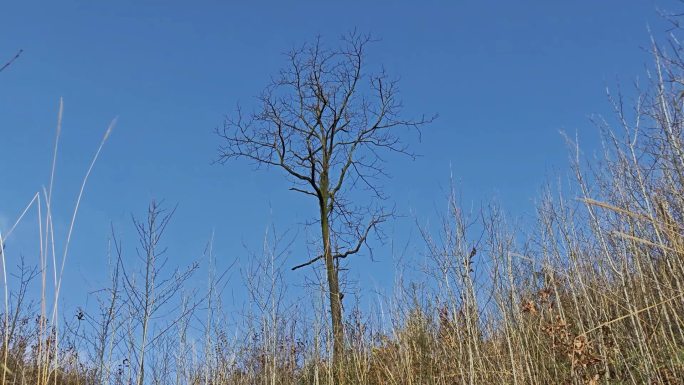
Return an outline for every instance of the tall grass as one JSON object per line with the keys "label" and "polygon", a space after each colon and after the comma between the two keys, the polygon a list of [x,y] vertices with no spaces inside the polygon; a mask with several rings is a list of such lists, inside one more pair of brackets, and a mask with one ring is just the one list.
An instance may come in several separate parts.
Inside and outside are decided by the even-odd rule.
{"label": "tall grass", "polygon": [[[70,378],[80,378],[83,365],[70,366],[76,363],[73,350],[60,348],[60,336],[59,309],[60,291],[71,239],[80,205],[88,179],[100,154],[115,124],[116,119],[107,127],[100,144],[91,161],[82,182],[76,199],[63,250],[59,259],[56,248],[52,214],[52,194],[63,112],[63,102],[60,100],[50,177],[48,188],[36,193],[4,237],[0,234],[0,253],[2,265],[4,297],[2,359],[2,383],[29,383],[41,384],[62,383]],[[10,292],[7,270],[8,252],[5,251],[5,240],[9,238],[31,209],[36,209],[38,226],[39,262],[36,268],[28,268],[22,256],[18,274],[19,288]],[[34,314],[35,309],[24,301],[28,286],[39,274],[41,278],[40,287],[39,310]],[[48,284],[47,274],[52,271],[52,285]],[[48,291],[53,292],[50,299]],[[52,310],[48,311],[51,302]],[[48,265],[51,258],[52,266]],[[18,254],[12,256],[15,260]],[[12,306],[11,296],[14,300]]]}
{"label": "tall grass", "polygon": [[[615,109],[611,119],[595,119],[602,138],[602,159],[586,163],[577,140],[567,137],[571,155],[572,183],[546,187],[537,206],[535,226],[523,230],[508,224],[503,210],[493,204],[476,213],[465,214],[452,192],[440,230],[420,228],[426,253],[404,269],[413,269],[412,279],[400,278],[389,297],[379,300],[375,309],[362,309],[349,295],[346,301],[347,346],[340,383],[351,384],[684,384],[684,97],[684,63],[681,44],[672,37],[665,49],[652,42],[654,65],[636,99],[630,102],[620,95],[608,95]],[[152,204],[146,221],[136,222],[145,252],[140,275],[124,266],[121,244],[113,237],[110,256],[111,282],[99,295],[98,311],[80,313],[76,322],[59,323],[58,302],[69,242],[82,194],[100,146],[86,175],[77,200],[63,254],[56,254],[52,221],[52,186],[35,196],[19,220],[33,207],[39,213],[40,257],[37,269],[21,265],[17,287],[8,287],[6,264],[10,251],[2,252],[4,288],[2,383],[11,384],[332,384],[331,331],[328,327],[324,285],[311,285],[305,297],[292,300],[285,271],[287,241],[270,231],[265,238],[263,250],[231,280],[210,267],[206,292],[186,295],[179,289],[196,267],[175,271],[163,278],[157,247],[169,217],[154,222],[162,211]],[[244,284],[250,294],[243,311],[227,314],[222,304],[224,286]],[[36,308],[25,296],[35,277],[43,293]],[[171,305],[163,319],[152,317],[158,303]],[[209,261],[215,260],[210,243],[205,253]],[[49,311],[49,289],[55,294]],[[0,242],[11,236],[13,226]]]}

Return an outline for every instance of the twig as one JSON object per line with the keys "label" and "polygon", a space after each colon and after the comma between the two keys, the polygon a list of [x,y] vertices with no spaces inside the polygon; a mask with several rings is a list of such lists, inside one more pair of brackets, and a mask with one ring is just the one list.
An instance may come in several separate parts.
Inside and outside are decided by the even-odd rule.
{"label": "twig", "polygon": [[309,261],[293,267],[290,269],[293,271],[303,267],[305,267],[312,264],[317,261],[323,258],[323,254],[319,256],[314,258],[310,260]]}
{"label": "twig", "polygon": [[10,66],[14,61],[18,59],[23,52],[23,49],[20,49],[12,59],[11,59],[7,62],[0,68],[0,72],[1,72]]}

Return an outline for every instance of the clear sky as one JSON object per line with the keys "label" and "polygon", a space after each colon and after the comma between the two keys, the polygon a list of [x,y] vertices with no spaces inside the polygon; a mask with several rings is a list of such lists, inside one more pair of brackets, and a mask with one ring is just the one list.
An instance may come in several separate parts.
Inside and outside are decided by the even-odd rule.
{"label": "clear sky", "polygon": [[[100,157],[85,193],[66,270],[65,298],[78,305],[87,292],[102,286],[110,223],[120,232],[129,251],[135,241],[129,215],[143,215],[151,198],[179,205],[166,240],[172,263],[182,265],[199,257],[211,232],[215,232],[215,251],[221,264],[237,257],[244,266],[249,250],[259,250],[266,227],[275,223],[277,230],[299,230],[289,265],[302,262],[306,232],[299,226],[314,212],[311,200],[287,190],[287,181],[278,170],[256,172],[244,161],[212,166],[219,142],[213,131],[239,102],[248,110],[271,76],[286,63],[281,53],[320,34],[326,43],[334,46],[341,34],[355,28],[381,39],[368,50],[371,69],[384,65],[389,74],[399,76],[406,117],[438,113],[440,118],[423,130],[421,142],[411,135],[405,138],[422,157],[415,161],[397,159],[387,166],[392,178],[385,183],[391,202],[404,217],[385,229],[399,244],[412,237],[418,257],[422,246],[415,233],[414,222],[435,221],[443,210],[451,172],[467,207],[496,199],[514,220],[530,221],[536,199],[545,180],[568,172],[568,154],[559,131],[577,132],[589,153],[597,147],[597,131],[587,119],[591,114],[611,114],[604,87],[621,83],[629,95],[633,80],[644,75],[650,60],[644,50],[649,44],[648,26],[660,37],[666,27],[656,10],[681,11],[674,2],[625,0],[585,1],[361,1],[332,2],[126,1],[64,1],[6,1],[0,12],[0,61],[4,62],[22,48],[25,53],[0,76],[0,229],[5,231],[33,195],[47,184],[59,97],[64,97],[65,108],[54,205],[58,234],[63,238],[81,179],[109,121],[118,115],[118,124]],[[391,281],[392,251],[389,244],[375,248],[376,263],[361,254],[350,261],[351,272],[364,284],[385,288]],[[16,260],[20,252],[35,264],[35,242],[28,242],[36,223],[29,219],[8,242],[7,256]],[[301,282],[306,272],[286,273],[295,282]]]}

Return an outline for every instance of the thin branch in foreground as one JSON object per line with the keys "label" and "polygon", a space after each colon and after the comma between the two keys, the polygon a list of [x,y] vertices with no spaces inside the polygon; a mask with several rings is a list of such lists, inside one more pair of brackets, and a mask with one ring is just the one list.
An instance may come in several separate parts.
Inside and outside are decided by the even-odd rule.
{"label": "thin branch in foreground", "polygon": [[21,55],[23,53],[23,49],[20,49],[15,55],[13,58],[8,61],[1,67],[0,68],[0,73],[14,63],[13,62],[17,60]]}

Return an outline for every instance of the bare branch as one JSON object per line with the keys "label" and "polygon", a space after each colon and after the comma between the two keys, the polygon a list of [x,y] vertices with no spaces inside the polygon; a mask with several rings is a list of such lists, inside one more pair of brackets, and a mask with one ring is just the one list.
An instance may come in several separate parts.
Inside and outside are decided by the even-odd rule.
{"label": "bare branch", "polygon": [[333,257],[336,259],[342,259],[346,258],[351,255],[357,254],[360,250],[362,246],[366,243],[368,236],[371,230],[376,228],[376,226],[383,222],[388,218],[389,214],[384,214],[379,216],[372,218],[362,235],[359,237],[355,247],[344,252],[336,254]]}
{"label": "bare branch", "polygon": [[0,73],[14,63],[13,62],[17,60],[21,55],[23,53],[23,49],[20,49],[15,55],[14,57],[7,62],[1,67],[0,68]]}
{"label": "bare branch", "polygon": [[308,266],[314,263],[319,260],[323,259],[324,257],[323,255],[319,255],[319,256],[310,260],[309,261],[299,265],[295,266],[291,268],[292,271],[296,270],[300,268]]}

